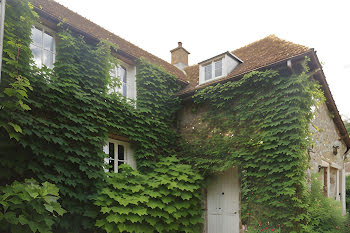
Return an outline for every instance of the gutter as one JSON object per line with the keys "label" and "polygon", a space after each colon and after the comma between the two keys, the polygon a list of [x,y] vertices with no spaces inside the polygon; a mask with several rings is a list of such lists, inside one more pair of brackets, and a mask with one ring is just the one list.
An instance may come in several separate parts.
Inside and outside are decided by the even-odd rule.
{"label": "gutter", "polygon": [[220,83],[224,83],[236,78],[239,79],[243,77],[244,75],[249,73],[253,71],[256,71],[262,69],[266,69],[286,63],[289,60],[299,59],[303,59],[306,56],[312,55],[313,49],[309,49],[309,50],[301,54],[297,55],[278,61],[264,66],[258,67],[240,74],[230,77],[229,75],[224,78],[220,79],[215,82],[207,83],[200,85],[196,88],[188,92],[183,93],[177,95],[184,100],[185,100],[191,97],[196,91],[211,85],[214,84]]}

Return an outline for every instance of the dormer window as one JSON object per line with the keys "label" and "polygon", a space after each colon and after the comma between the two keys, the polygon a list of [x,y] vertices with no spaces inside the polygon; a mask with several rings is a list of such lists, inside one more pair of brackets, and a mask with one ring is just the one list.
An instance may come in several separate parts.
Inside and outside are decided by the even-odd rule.
{"label": "dormer window", "polygon": [[215,67],[215,77],[223,76],[222,75],[222,59],[219,60],[215,62],[214,61]]}
{"label": "dormer window", "polygon": [[199,64],[199,84],[205,83],[213,80],[221,78],[228,75],[233,69],[237,67],[238,64],[242,63],[242,61],[231,53],[230,52],[226,52],[226,53],[221,54],[214,57],[206,60],[200,63]]}
{"label": "dormer window", "polygon": [[212,77],[212,65],[211,63],[205,66],[205,80],[210,80]]}

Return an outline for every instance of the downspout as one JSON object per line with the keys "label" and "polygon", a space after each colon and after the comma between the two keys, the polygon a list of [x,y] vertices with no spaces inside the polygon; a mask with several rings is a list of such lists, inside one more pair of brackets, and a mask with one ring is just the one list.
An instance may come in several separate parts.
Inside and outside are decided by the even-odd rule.
{"label": "downspout", "polygon": [[1,79],[2,61],[3,43],[4,30],[5,12],[6,0],[0,0],[0,85],[1,83]]}

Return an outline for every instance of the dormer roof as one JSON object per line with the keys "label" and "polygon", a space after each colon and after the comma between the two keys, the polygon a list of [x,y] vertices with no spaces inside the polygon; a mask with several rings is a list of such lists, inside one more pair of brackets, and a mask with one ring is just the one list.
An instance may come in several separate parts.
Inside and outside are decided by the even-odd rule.
{"label": "dormer roof", "polygon": [[207,59],[195,65],[184,68],[187,75],[187,80],[189,83],[179,94],[180,96],[189,95],[198,89],[199,89],[212,84],[241,76],[252,71],[257,70],[294,57],[304,54],[310,50],[308,47],[290,42],[279,38],[274,35],[270,35],[262,39],[235,50],[230,53],[243,62],[233,70],[225,77],[199,85],[199,65],[208,60]]}

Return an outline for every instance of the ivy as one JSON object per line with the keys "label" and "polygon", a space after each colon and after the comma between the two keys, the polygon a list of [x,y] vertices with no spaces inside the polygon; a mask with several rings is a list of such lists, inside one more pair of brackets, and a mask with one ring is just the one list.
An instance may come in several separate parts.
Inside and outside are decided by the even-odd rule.
{"label": "ivy", "polygon": [[310,139],[308,128],[312,116],[311,107],[316,104],[316,101],[322,99],[322,94],[319,90],[318,84],[310,79],[307,67],[304,63],[304,71],[297,74],[290,74],[287,70],[274,71],[276,70],[254,71],[245,75],[242,79],[216,84],[197,91],[193,98],[194,100],[193,109],[203,108],[208,110],[206,114],[198,114],[200,119],[190,132],[185,136],[184,149],[184,160],[190,160],[199,168],[209,173],[225,170],[233,166],[239,166],[241,170],[243,221],[248,223],[249,219],[255,219],[281,225],[282,232],[303,232],[304,226],[308,222],[306,182],[305,173],[308,166],[308,160],[307,149]]}
{"label": "ivy", "polygon": [[1,71],[2,81],[0,84],[0,110],[2,114],[0,116],[0,128],[5,129],[10,138],[14,138],[18,140],[21,133],[22,133],[22,129],[12,116],[12,112],[18,112],[30,110],[30,108],[27,104],[28,95],[28,91],[33,90],[27,76],[31,74],[30,63],[31,52],[29,47],[31,31],[30,31],[32,23],[36,20],[37,15],[31,10],[32,6],[26,1],[9,1],[6,5],[6,16],[4,28],[3,59],[3,66]]}
{"label": "ivy", "polygon": [[62,216],[66,211],[62,209],[58,202],[59,196],[59,191],[56,186],[47,182],[40,184],[34,180],[25,180],[24,184],[16,181],[0,190],[0,229],[7,232],[11,231],[12,233],[21,232],[51,232],[52,226],[54,223],[58,221],[58,216]]}
{"label": "ivy", "polygon": [[[117,182],[111,190],[111,180],[139,173],[141,183],[130,187],[132,192],[141,193],[138,187],[152,187],[152,178],[156,179],[160,186],[151,188],[147,195],[154,201],[143,206],[147,211],[147,216],[141,215],[143,219],[158,219],[150,216],[158,201],[168,202],[166,209],[157,211],[161,214],[167,214],[170,218],[162,217],[159,222],[165,232],[169,232],[176,227],[185,231],[198,231],[201,221],[201,209],[197,208],[201,203],[199,182],[201,178],[196,171],[171,157],[176,151],[178,138],[175,128],[175,113],[181,103],[175,93],[181,88],[175,76],[169,74],[162,68],[153,65],[141,58],[137,63],[137,96],[136,107],[133,101],[126,99],[117,93],[108,93],[108,86],[120,85],[117,80],[113,80],[109,74],[111,63],[117,62],[110,52],[118,48],[108,42],[91,40],[68,30],[64,23],[58,26],[55,64],[53,69],[34,67],[30,47],[31,40],[30,36],[32,23],[37,19],[26,0],[12,0],[7,2],[21,7],[12,8],[17,13],[11,13],[10,4],[7,9],[5,37],[4,44],[10,44],[10,33],[18,33],[17,37],[23,41],[19,55],[26,58],[17,60],[23,63],[23,74],[31,85],[24,87],[28,90],[22,101],[32,110],[28,111],[20,110],[1,111],[0,118],[13,123],[21,128],[22,134],[18,141],[9,138],[6,130],[0,129],[0,172],[1,189],[15,180],[23,181],[27,178],[34,178],[40,182],[48,182],[54,184],[59,188],[61,206],[68,212],[58,217],[53,226],[53,232],[94,232],[98,230],[95,224],[97,219],[101,219],[102,206],[95,203],[98,197],[104,197],[100,191],[109,189],[113,194],[113,200],[120,200],[124,194],[116,191],[123,188],[123,183],[129,180]],[[105,155],[102,149],[106,142],[110,133],[129,138],[134,148],[138,171],[126,170],[120,175],[105,173],[103,169]],[[5,61],[3,65],[10,75],[4,76],[4,84],[0,88],[1,93],[13,83],[12,76],[18,71]],[[33,14],[33,22],[28,20],[21,30],[17,30],[18,22],[17,18],[25,17],[27,13]],[[139,226],[156,229],[155,225],[140,219]],[[176,224],[174,219],[182,219],[187,225]],[[172,175],[160,171],[175,169]],[[176,172],[183,174],[179,179],[174,176]],[[18,47],[13,46],[11,51],[14,55]],[[181,189],[194,189],[192,193]],[[174,195],[168,192],[173,189]],[[178,197],[180,190],[184,192]],[[148,185],[143,184],[143,178]],[[136,212],[139,217],[142,212]],[[119,223],[117,228],[122,227]]]}
{"label": "ivy", "polygon": [[161,232],[201,232],[202,217],[201,202],[201,184],[202,178],[192,169],[190,165],[179,164],[179,161],[174,157],[167,157],[162,159],[155,165],[154,170],[146,175],[140,173],[132,169],[126,165],[123,165],[121,173],[117,174],[110,174],[107,180],[108,186],[102,190],[95,203],[101,207],[101,215],[95,224],[108,232],[118,232],[153,233],[154,231]]}

